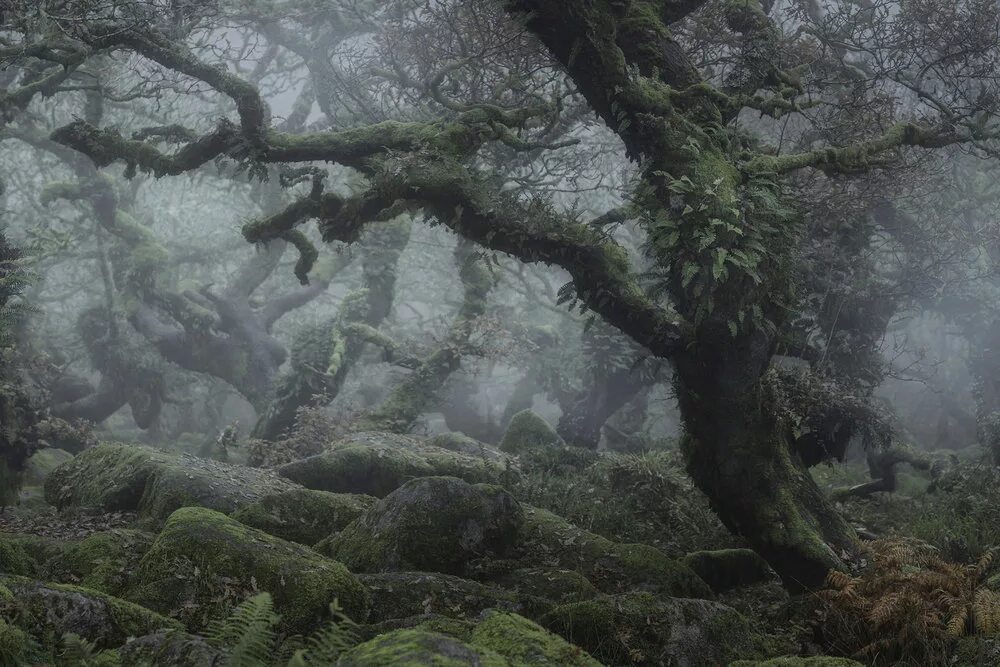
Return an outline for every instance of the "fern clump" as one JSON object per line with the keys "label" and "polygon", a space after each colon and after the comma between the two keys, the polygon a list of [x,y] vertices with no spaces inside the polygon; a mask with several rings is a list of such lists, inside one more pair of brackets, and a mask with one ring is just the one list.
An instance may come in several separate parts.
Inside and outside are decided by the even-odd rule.
{"label": "fern clump", "polygon": [[827,604],[823,627],[825,639],[840,653],[859,657],[875,665],[929,665],[946,664],[956,639],[971,634],[990,634],[1000,631],[1000,595],[985,587],[985,579],[993,564],[993,551],[989,552],[974,564],[966,565],[945,561],[934,547],[918,540],[897,538],[874,541],[867,546],[871,562],[868,571],[858,577],[833,570],[827,577],[827,588],[818,594]]}
{"label": "fern clump", "polygon": [[330,606],[331,620],[326,626],[307,637],[281,637],[276,630],[280,618],[274,611],[273,601],[269,593],[263,592],[243,602],[224,620],[213,623],[208,632],[209,640],[226,651],[225,667],[319,667],[334,664],[341,655],[359,643],[356,624],[344,614],[336,599]]}

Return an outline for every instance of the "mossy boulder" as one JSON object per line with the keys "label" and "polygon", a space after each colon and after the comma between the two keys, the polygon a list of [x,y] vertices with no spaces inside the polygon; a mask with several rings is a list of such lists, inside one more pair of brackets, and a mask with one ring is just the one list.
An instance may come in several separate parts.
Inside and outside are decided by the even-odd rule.
{"label": "mossy boulder", "polygon": [[57,448],[48,447],[36,451],[27,462],[24,474],[24,486],[41,486],[50,473],[61,465],[73,459],[73,454]]}
{"label": "mossy boulder", "polygon": [[563,639],[529,620],[514,613],[493,612],[473,630],[470,643],[475,647],[489,649],[505,657],[512,667],[542,667],[546,666],[559,667],[598,667],[602,665],[582,649],[567,642]]}
{"label": "mossy boulder", "polygon": [[396,667],[510,667],[510,663],[504,658],[489,649],[474,647],[456,638],[442,634],[418,629],[401,629],[384,634],[357,646],[341,657],[338,663],[338,667],[385,667],[389,665]]}
{"label": "mossy boulder", "polygon": [[44,575],[47,579],[67,583],[76,583],[112,595],[122,595],[127,585],[129,578],[143,556],[152,546],[155,536],[149,533],[127,529],[116,529],[104,532],[95,533],[76,543],[68,543],[52,558],[43,564]]}
{"label": "mossy boulder", "polygon": [[367,615],[368,597],[366,589],[342,564],[332,561],[301,545],[286,541],[245,525],[220,513],[202,508],[182,508],[173,513],[149,550],[140,562],[126,595],[129,599],[160,612],[178,616],[191,631],[203,627],[210,620],[224,617],[235,604],[260,591],[270,592],[284,629],[303,634],[315,629],[328,613],[330,604],[336,597],[350,618],[363,620]]}
{"label": "mossy boulder", "polygon": [[23,630],[0,619],[0,665],[13,666],[28,664],[28,656],[30,649],[30,638]]}
{"label": "mossy boulder", "polygon": [[95,643],[99,648],[112,648],[120,646],[127,638],[153,633],[161,630],[180,629],[179,623],[136,604],[83,587],[40,582],[26,577],[1,576],[0,583],[13,597],[0,602],[0,617],[18,619],[17,624],[34,637],[60,638],[68,632]]}
{"label": "mossy boulder", "polygon": [[730,663],[729,667],[864,667],[862,663],[847,658],[823,656],[802,657],[796,656],[787,656],[764,660],[738,660]]}
{"label": "mossy boulder", "polygon": [[412,437],[375,432],[356,434],[350,438],[331,445],[329,451],[281,466],[278,470],[279,474],[307,488],[338,493],[356,493],[384,497],[411,479],[432,476],[455,476],[471,483],[502,481],[507,473],[506,468],[501,463],[428,445]]}
{"label": "mossy boulder", "polygon": [[777,578],[775,574],[765,560],[755,552],[749,549],[725,549],[693,552],[682,558],[681,562],[685,564],[710,586],[717,593]]}
{"label": "mossy boulder", "polygon": [[448,432],[431,437],[426,445],[456,452],[476,458],[482,458],[503,463],[508,460],[507,456],[493,447],[462,433],[456,432]]}
{"label": "mossy boulder", "polygon": [[135,511],[158,525],[177,508],[189,506],[205,507],[226,513],[232,512],[242,505],[253,502],[265,495],[293,489],[295,485],[269,471],[183,455],[176,455],[144,446],[103,443],[84,451],[52,472],[45,481],[45,497],[49,503],[61,509],[69,507],[93,508],[105,511]]}
{"label": "mossy boulder", "polygon": [[378,500],[373,496],[346,493],[338,494],[308,489],[295,489],[265,496],[254,502],[243,506],[230,516],[246,525],[262,530],[276,537],[311,546],[341,530],[375,504]]}
{"label": "mossy boulder", "polygon": [[650,545],[617,543],[579,528],[547,510],[524,506],[525,517],[519,538],[522,559],[526,565],[551,566],[578,571],[603,592],[614,593],[635,589],[648,590],[666,595],[690,597],[712,597],[712,591],[704,581],[687,566]]}
{"label": "mossy boulder", "polygon": [[548,423],[530,409],[516,413],[511,419],[499,445],[499,449],[503,452],[513,454],[531,453],[550,448],[562,448],[566,446],[565,442]]}
{"label": "mossy boulder", "polygon": [[180,667],[225,665],[225,654],[223,650],[211,644],[204,638],[182,632],[169,632],[152,634],[130,640],[119,650],[123,665],[149,665],[157,667]]}
{"label": "mossy boulder", "polygon": [[592,599],[600,594],[596,587],[583,575],[575,571],[556,568],[534,567],[516,569],[504,574],[493,582],[498,586],[522,596],[530,596],[539,597],[557,604],[561,604]]}
{"label": "mossy boulder", "polygon": [[519,612],[522,606],[514,594],[476,582],[445,574],[424,572],[391,572],[372,574],[358,574],[358,578],[371,593],[371,609],[368,623],[377,623],[389,620],[429,614],[465,619],[478,617],[484,610],[492,608]]}
{"label": "mossy boulder", "polygon": [[35,574],[37,567],[36,561],[17,540],[8,535],[0,533],[0,574],[31,576]]}
{"label": "mossy boulder", "polygon": [[358,572],[426,571],[460,575],[465,573],[471,560],[480,557],[498,557],[507,554],[514,545],[523,521],[523,513],[517,501],[500,487],[480,484],[473,485],[452,477],[428,477],[410,481],[389,495],[348,526],[326,545],[326,553]]}
{"label": "mossy boulder", "polygon": [[600,598],[560,606],[540,619],[542,625],[587,650],[596,658],[607,664],[676,665],[726,665],[732,660],[753,654],[756,647],[754,635],[747,620],[731,607],[712,601],[681,598],[663,598],[644,591]]}

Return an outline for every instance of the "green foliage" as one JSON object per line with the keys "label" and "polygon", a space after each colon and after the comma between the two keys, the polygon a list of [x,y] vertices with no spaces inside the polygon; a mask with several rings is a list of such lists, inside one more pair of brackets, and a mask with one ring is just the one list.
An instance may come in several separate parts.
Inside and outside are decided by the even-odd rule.
{"label": "green foliage", "polygon": [[22,257],[21,251],[9,244],[2,231],[0,231],[0,347],[10,343],[13,331],[23,310],[23,305],[17,302],[24,289],[28,284],[28,275],[21,265]]}
{"label": "green foliage", "polygon": [[356,625],[343,612],[336,600],[330,605],[331,619],[327,625],[306,638],[292,637],[280,643],[276,629],[280,618],[274,611],[273,601],[269,593],[263,592],[241,603],[228,618],[213,624],[208,633],[210,641],[226,650],[225,667],[269,667],[282,665],[288,667],[318,667],[334,664],[340,656],[359,642]]}

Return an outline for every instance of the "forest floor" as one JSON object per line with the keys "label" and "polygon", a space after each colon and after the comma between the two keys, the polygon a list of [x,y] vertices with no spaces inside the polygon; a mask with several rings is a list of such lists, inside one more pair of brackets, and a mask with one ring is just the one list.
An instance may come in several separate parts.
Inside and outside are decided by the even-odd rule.
{"label": "forest floor", "polygon": [[[317,447],[320,453],[300,460],[301,443],[287,442],[282,464],[263,469],[142,445],[103,443],[75,457],[45,452],[32,462],[18,506],[0,513],[0,664],[25,665],[583,665],[768,665],[995,664],[1000,651],[987,630],[1000,631],[1000,582],[990,558],[1000,538],[995,512],[1000,489],[994,468],[977,464],[975,451],[944,455],[951,467],[937,479],[904,471],[898,492],[847,501],[840,508],[857,528],[880,538],[868,546],[877,573],[832,578],[828,592],[791,597],[763,561],[723,527],[687,479],[676,451],[666,450],[634,455],[568,449],[533,413],[521,413],[497,450],[455,433],[428,439],[382,433],[354,434]],[[826,492],[867,480],[864,464],[853,462],[814,471]]]}

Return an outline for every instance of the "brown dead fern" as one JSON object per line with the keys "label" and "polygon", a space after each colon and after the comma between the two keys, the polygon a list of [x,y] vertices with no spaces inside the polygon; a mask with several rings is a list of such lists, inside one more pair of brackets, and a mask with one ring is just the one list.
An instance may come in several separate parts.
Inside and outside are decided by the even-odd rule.
{"label": "brown dead fern", "polygon": [[854,656],[875,665],[946,665],[954,642],[965,635],[980,633],[991,634],[1000,631],[1000,594],[984,587],[985,580],[993,565],[993,551],[988,552],[978,563],[963,565],[945,561],[934,547],[918,540],[895,538],[871,542],[867,546],[870,567],[858,577],[832,570],[827,578],[827,588],[818,594],[827,606],[822,619],[822,634],[831,647],[841,653]]}

